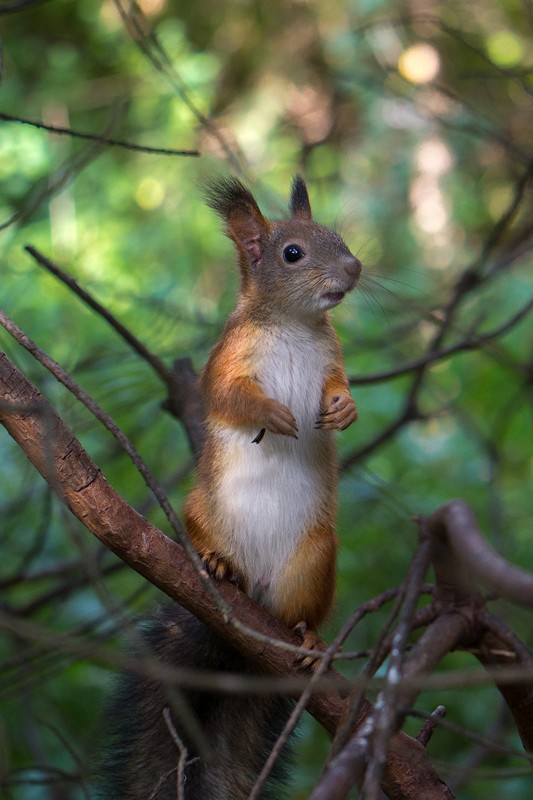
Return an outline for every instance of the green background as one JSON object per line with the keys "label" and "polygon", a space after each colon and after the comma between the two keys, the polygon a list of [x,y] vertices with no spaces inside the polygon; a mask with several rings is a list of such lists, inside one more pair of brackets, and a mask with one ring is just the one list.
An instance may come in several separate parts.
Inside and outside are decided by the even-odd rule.
{"label": "green background", "polygon": [[[305,174],[316,220],[336,228],[365,265],[360,288],[333,313],[361,419],[337,439],[344,464],[340,489],[338,603],[325,635],[331,637],[355,606],[402,581],[417,542],[414,515],[428,513],[454,496],[468,500],[491,544],[513,562],[532,569],[532,332],[529,316],[490,342],[433,363],[416,394],[417,419],[403,422],[381,445],[378,440],[402,414],[413,375],[358,383],[359,379],[395,369],[425,354],[462,275],[476,278],[459,299],[443,347],[474,340],[508,322],[533,295],[531,187],[520,183],[533,164],[533,12],[527,2],[486,0],[416,3],[361,1],[228,2],[143,0],[127,26],[111,0],[48,0],[14,12],[0,1],[0,36],[4,50],[0,113],[157,148],[200,149],[200,158],[143,153],[49,133],[19,122],[0,121],[0,304],[7,313],[99,402],[134,442],[178,510],[193,481],[192,462],[181,426],[161,409],[165,389],[148,365],[23,250],[30,243],[71,273],[154,352],[167,361],[188,354],[200,370],[234,302],[237,280],[233,251],[213,213],[202,204],[201,182],[213,174],[237,173],[253,189],[265,214],[283,215],[293,174]],[[48,645],[3,633],[0,639],[0,787],[9,800],[84,798],[97,743],[99,718],[110,683],[110,671],[75,654],[54,650],[54,634],[68,632],[121,648],[124,615],[143,616],[161,597],[99,548],[60,504],[5,432],[0,429],[0,586],[4,611],[48,630]],[[457,792],[461,798],[529,798],[533,788],[524,759],[484,752],[468,736],[473,732],[520,751],[518,739],[493,687],[469,688],[467,678],[463,690],[423,693],[416,707],[427,714],[442,702],[459,731],[438,730],[428,749],[440,773],[452,783],[468,770]],[[125,454],[85,410],[1,329],[0,344],[51,401],[113,485],[141,512],[168,532],[168,526]],[[327,753],[327,738],[309,718],[299,739],[293,798],[307,797]],[[387,609],[359,625],[345,649],[365,652],[375,643]],[[501,603],[493,607],[528,644],[532,640],[530,615]],[[476,669],[476,662],[467,654],[452,654],[442,669]],[[416,733],[421,720],[409,719],[405,729]],[[364,660],[345,668],[356,675]]]}

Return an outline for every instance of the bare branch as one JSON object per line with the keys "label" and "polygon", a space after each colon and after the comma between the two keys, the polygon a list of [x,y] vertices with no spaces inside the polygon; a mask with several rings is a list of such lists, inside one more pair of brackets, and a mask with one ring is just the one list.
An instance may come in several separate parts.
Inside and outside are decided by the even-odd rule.
{"label": "bare branch", "polygon": [[369,613],[376,611],[385,603],[397,595],[397,590],[387,590],[380,595],[368,601],[358,608],[354,612],[342,627],[340,631],[325,652],[323,658],[314,670],[308,686],[299,699],[286,725],[267,760],[248,800],[256,800],[269,775],[271,770],[285,743],[295,728],[310,700],[315,687],[326,673],[330,666],[332,661],[355,626]]}
{"label": "bare branch", "polygon": [[431,739],[436,728],[441,720],[446,714],[446,708],[440,704],[425,721],[421,727],[416,737],[417,740],[426,747]]}
{"label": "bare branch", "polygon": [[355,386],[373,384],[396,378],[425,366],[429,366],[459,353],[480,349],[492,341],[501,338],[523,320],[533,309],[533,297],[528,302],[506,321],[496,328],[484,334],[470,334],[464,339],[449,347],[429,352],[422,356],[393,369],[368,375],[350,377],[350,383]]}
{"label": "bare branch", "polygon": [[[13,224],[27,220],[40,206],[45,201],[59,192],[85,168],[92,160],[98,156],[101,150],[102,142],[95,141],[66,161],[51,175],[44,180],[37,183],[27,194],[24,200],[22,211],[18,211],[0,225],[0,230],[4,230]],[[105,134],[114,127],[117,111],[105,127]]]}
{"label": "bare branch", "polygon": [[139,50],[151,64],[167,81],[205,131],[216,139],[235,170],[239,173],[243,173],[243,164],[237,153],[230,145],[221,131],[200,109],[192,98],[188,89],[178,74],[170,57],[152,30],[142,10],[137,3],[131,1],[129,11],[124,6],[122,0],[113,0],[115,6],[125,25],[126,29]]}
{"label": "bare branch", "polygon": [[[205,573],[198,573],[180,547],[134,511],[110,485],[69,430],[53,411],[45,399],[3,354],[0,358],[0,397],[14,404],[12,412],[0,406],[0,421],[45,478],[50,482],[73,513],[95,536],[140,574],[197,616],[239,651],[269,674],[294,674],[294,637],[276,620],[228,581],[220,581],[218,589],[226,608],[231,608],[231,626],[206,586],[210,579]],[[411,768],[417,769],[416,793],[408,786],[402,796],[414,800],[423,796],[427,800],[437,797],[432,788],[443,784],[430,766],[423,748],[408,736],[399,732],[393,737],[384,789],[402,786]],[[331,668],[326,675],[339,681],[340,690],[312,696],[307,709],[330,731],[334,730],[340,718],[348,686]],[[51,454],[46,452],[50,445],[44,436],[42,413],[18,411],[18,403],[32,408],[36,403],[53,421],[53,445]],[[362,721],[372,708],[367,700],[362,707]]]}
{"label": "bare branch", "polygon": [[419,596],[420,589],[430,562],[431,542],[423,530],[420,545],[411,563],[405,583],[401,613],[392,641],[392,645],[386,677],[386,687],[379,695],[373,717],[374,728],[370,759],[366,772],[363,790],[367,800],[379,800],[381,776],[385,767],[388,744],[397,726],[401,708],[401,691],[399,687],[407,643]]}
{"label": "bare branch", "polygon": [[[515,720],[516,726],[526,750],[533,751],[533,687],[531,683],[533,657],[516,636],[485,610],[475,583],[476,579],[483,581],[506,597],[521,605],[531,605],[533,598],[533,575],[512,565],[492,550],[479,531],[473,514],[468,505],[461,501],[452,501],[439,509],[424,522],[433,540],[433,561],[437,582],[436,601],[450,608],[450,612],[436,620],[419,640],[410,657],[414,669],[405,673],[406,677],[427,673],[435,664],[426,662],[430,651],[440,652],[445,645],[445,653],[459,644],[473,647],[473,653],[491,673]],[[438,631],[446,617],[452,620],[457,631],[457,642],[446,641],[449,632],[453,639],[453,628]],[[518,675],[509,681],[507,673],[510,666],[518,668]],[[434,636],[428,645],[427,636]],[[406,704],[411,703],[407,694]]]}
{"label": "bare branch", "polygon": [[[444,545],[452,548],[456,555],[455,562],[463,565],[465,591],[470,592],[472,587],[472,578],[476,578],[486,585],[519,605],[528,607],[533,606],[533,574],[510,563],[494,551],[486,541],[479,530],[474,516],[469,506],[462,501],[456,500],[448,503],[433,513],[428,519],[428,525],[437,538],[442,538]],[[442,563],[440,558],[436,561]]]}
{"label": "bare branch", "polygon": [[24,248],[37,262],[67,286],[89,307],[106,320],[109,324],[127,344],[147,362],[167,387],[169,397],[162,403],[163,407],[179,419],[183,425],[193,453],[197,459],[203,443],[204,433],[203,423],[204,417],[204,408],[198,388],[196,376],[189,358],[175,359],[171,369],[156,355],[149,350],[133,333],[86,290],[80,286],[76,279],[62,269],[32,246],[28,245]]}
{"label": "bare branch", "polygon": [[56,135],[64,135],[72,137],[96,142],[110,146],[118,147],[130,150],[160,155],[177,156],[190,156],[195,157],[200,156],[199,150],[180,150],[164,148],[157,148],[110,138],[106,136],[78,131],[73,129],[53,126],[38,122],[25,119],[2,112],[0,112],[0,120],[8,122],[15,122],[50,132]]}
{"label": "bare branch", "polygon": [[516,636],[501,622],[484,610],[479,616],[480,623],[484,625],[486,630],[479,649],[475,653],[480,662],[493,674],[496,684],[507,705],[513,716],[520,737],[526,751],[533,752],[533,683],[530,676],[526,676],[523,680],[512,682],[499,680],[498,671],[504,673],[509,665],[527,667],[533,671],[533,656]]}
{"label": "bare branch", "polygon": [[86,290],[80,286],[77,280],[59,267],[33,246],[27,245],[24,249],[42,266],[67,286],[89,307],[106,320],[113,329],[144,359],[149,363],[165,382],[169,381],[171,372],[165,364],[154,354],[125,326]]}
{"label": "bare branch", "polygon": [[91,397],[78,386],[62,367],[40,348],[0,309],[0,323],[11,336],[29,352],[88,409],[115,438],[123,449],[130,457],[137,469],[153,492],[166,515],[175,533],[186,550],[190,551],[191,560],[196,563],[200,572],[201,566],[197,554],[190,544],[183,528],[165,494],[136,450],[131,442],[115,423]]}
{"label": "bare branch", "polygon": [[59,168],[45,180],[37,182],[24,197],[22,209],[4,221],[0,223],[0,231],[6,229],[16,223],[24,222],[47,200],[59,192],[73,180],[99,153],[100,144],[95,143],[61,164]]}

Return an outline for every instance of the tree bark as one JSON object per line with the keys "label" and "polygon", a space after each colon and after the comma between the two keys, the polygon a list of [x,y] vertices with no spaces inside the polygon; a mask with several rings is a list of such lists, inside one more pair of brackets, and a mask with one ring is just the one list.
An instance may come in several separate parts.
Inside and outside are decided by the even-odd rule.
{"label": "tree bark", "polygon": [[[45,398],[10,361],[5,354],[0,353],[0,421],[37,469],[86,528],[121,559],[170,597],[192,612],[268,674],[277,676],[298,675],[293,653],[249,636],[226,619],[204,586],[205,577],[197,571],[180,546],[143,518],[116,492]],[[433,770],[423,745],[400,731],[392,737],[383,785],[385,793],[394,800],[449,800],[453,795]],[[229,582],[221,581],[217,586],[221,596],[241,623],[266,636],[297,646],[301,643],[283,626]],[[350,684],[332,668],[324,677],[337,683],[338,689],[313,695],[307,710],[332,734],[341,718],[345,697],[349,694]],[[374,707],[365,699],[358,723],[359,727]]]}

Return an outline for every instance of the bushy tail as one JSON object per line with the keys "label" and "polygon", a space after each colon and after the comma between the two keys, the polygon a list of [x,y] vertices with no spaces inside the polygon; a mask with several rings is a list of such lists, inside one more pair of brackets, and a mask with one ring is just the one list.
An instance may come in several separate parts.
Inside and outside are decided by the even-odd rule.
{"label": "bushy tail", "polygon": [[[135,674],[128,674],[122,678],[106,719],[106,753],[100,775],[97,797],[101,800],[174,800],[179,796],[187,800],[246,800],[272,746],[286,721],[291,709],[290,701],[280,696],[227,694],[215,692],[181,690]],[[191,670],[225,671],[250,675],[254,672],[241,656],[186,610],[175,604],[163,607],[142,633],[147,652],[164,664]],[[263,800],[282,797],[281,786],[285,779],[287,757],[285,753],[262,796]],[[181,781],[182,796],[177,792]]]}

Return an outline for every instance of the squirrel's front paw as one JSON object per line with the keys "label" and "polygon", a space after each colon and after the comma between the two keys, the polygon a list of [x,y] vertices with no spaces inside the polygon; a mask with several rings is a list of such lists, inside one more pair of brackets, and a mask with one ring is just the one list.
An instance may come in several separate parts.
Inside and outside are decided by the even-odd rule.
{"label": "squirrel's front paw", "polygon": [[290,409],[278,401],[267,397],[265,402],[264,411],[260,422],[261,426],[273,433],[298,438],[297,434],[298,430],[296,421]]}
{"label": "squirrel's front paw", "polygon": [[237,572],[228,561],[221,555],[215,551],[206,551],[199,554],[204,567],[210,576],[218,580],[226,579],[238,586],[241,582],[240,577]]}
{"label": "squirrel's front paw", "polygon": [[358,413],[356,406],[351,396],[347,391],[342,393],[334,395],[331,400],[327,409],[320,414],[315,426],[317,429],[334,430],[344,430],[357,419]]}

